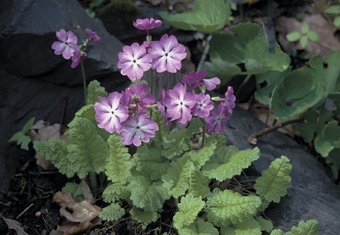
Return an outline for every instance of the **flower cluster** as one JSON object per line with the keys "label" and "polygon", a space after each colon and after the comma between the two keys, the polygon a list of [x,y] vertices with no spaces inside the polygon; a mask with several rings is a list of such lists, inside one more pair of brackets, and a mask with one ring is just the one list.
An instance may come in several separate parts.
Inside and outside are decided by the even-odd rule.
{"label": "flower cluster", "polygon": [[67,60],[71,59],[72,57],[72,61],[71,68],[74,68],[78,66],[81,61],[87,57],[87,53],[85,52],[87,44],[93,40],[96,41],[101,41],[101,39],[95,32],[90,29],[85,29],[85,32],[89,34],[91,36],[86,40],[84,41],[83,45],[78,46],[77,43],[77,36],[71,31],[66,32],[64,29],[60,29],[62,30],[56,32],[56,35],[59,41],[54,42],[52,45],[52,49],[53,49],[55,54],[58,55],[62,54],[63,58]]}

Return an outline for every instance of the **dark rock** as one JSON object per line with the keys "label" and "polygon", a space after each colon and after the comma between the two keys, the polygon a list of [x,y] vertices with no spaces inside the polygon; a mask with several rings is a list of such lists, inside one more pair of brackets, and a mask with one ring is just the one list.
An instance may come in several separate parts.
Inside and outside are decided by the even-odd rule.
{"label": "dark rock", "polygon": [[[298,226],[299,221],[304,220],[316,219],[319,223],[319,234],[335,235],[339,234],[340,226],[340,222],[338,219],[340,215],[340,187],[332,183],[324,168],[312,155],[307,152],[291,138],[276,131],[258,138],[257,147],[259,147],[262,156],[252,164],[260,172],[267,169],[272,161],[284,155],[289,158],[292,165],[292,171],[290,175],[292,179],[290,188],[288,188],[286,197],[281,198],[280,203],[272,203],[265,213],[269,218],[273,220],[276,227],[281,229],[285,232],[290,231],[292,226]],[[267,126],[250,113],[236,106],[233,112],[230,119],[226,124],[226,128],[224,132],[227,140],[227,144],[232,144],[237,146],[241,149],[255,148],[247,142],[247,137],[253,133],[265,128]]]}
{"label": "dark rock", "polygon": [[[118,60],[118,52],[122,50],[123,43],[108,33],[99,19],[90,18],[76,0],[71,1],[65,0],[38,1],[32,0],[22,1],[20,0],[0,1],[0,128],[1,132],[0,141],[0,168],[1,176],[0,189],[6,192],[9,180],[15,169],[8,167],[9,165],[14,166],[9,158],[14,156],[5,151],[9,146],[8,141],[13,134],[21,130],[25,123],[32,117],[36,117],[36,121],[42,119],[54,124],[60,122],[63,109],[65,109],[62,124],[67,125],[73,118],[76,111],[84,105],[81,65],[72,70],[70,60],[65,60],[60,56],[55,55],[51,47],[54,41],[57,41],[56,32],[62,29],[73,32],[77,35],[79,44],[88,37],[85,28],[89,28],[95,31],[103,40],[99,42],[91,42],[87,50],[88,56],[84,61],[86,77],[88,82],[94,79],[98,79],[108,92],[119,91],[125,88],[130,82],[128,78],[122,76],[116,67]],[[10,145],[17,145],[13,141]]]}

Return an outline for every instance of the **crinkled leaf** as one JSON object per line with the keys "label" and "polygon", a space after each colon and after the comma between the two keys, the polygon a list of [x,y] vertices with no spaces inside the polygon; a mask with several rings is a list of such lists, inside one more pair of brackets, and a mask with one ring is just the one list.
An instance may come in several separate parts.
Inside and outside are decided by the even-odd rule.
{"label": "crinkled leaf", "polygon": [[178,205],[179,211],[175,214],[173,218],[174,224],[173,224],[177,229],[181,229],[184,226],[186,226],[190,224],[196,219],[198,214],[204,206],[206,202],[202,201],[202,197],[195,197],[191,194],[190,193],[183,197],[182,196],[181,201]]}
{"label": "crinkled leaf", "polygon": [[216,0],[212,1],[200,0],[196,0],[193,11],[191,12],[174,14],[173,16],[166,11],[162,11],[158,13],[162,18],[173,26],[184,30],[199,31],[207,33],[215,32],[223,28],[227,22],[230,15],[230,0]]}
{"label": "crinkled leaf", "polygon": [[232,190],[226,190],[222,191],[218,188],[213,190],[213,194],[207,197],[206,210],[208,213],[212,213],[216,216],[224,220],[230,219],[232,223],[236,223],[244,221],[247,218],[251,216],[256,214],[258,208],[261,204],[261,199],[256,196],[242,196],[241,194],[233,192]]}
{"label": "crinkled leaf", "polygon": [[268,105],[270,104],[271,96],[274,89],[281,81],[291,70],[291,67],[288,67],[287,69],[281,72],[281,71],[270,70],[265,73],[259,74],[256,75],[256,86],[255,97],[261,104]]}
{"label": "crinkled leaf", "polygon": [[69,134],[69,141],[72,143],[67,146],[69,154],[68,153],[67,157],[71,163],[72,169],[77,173],[80,178],[85,178],[88,173],[91,172],[100,173],[98,172],[104,171],[109,155],[108,146],[106,142],[104,142],[102,137],[97,134],[95,127],[92,122],[87,119],[83,118],[78,118],[70,130]]}
{"label": "crinkled leaf", "polygon": [[294,70],[287,75],[274,90],[272,95],[271,104],[271,108],[276,108],[276,113],[275,111],[274,116],[282,119],[287,118],[292,118],[304,112],[314,105],[320,100],[322,96],[320,88],[314,86],[312,74],[306,67],[302,67],[302,68]]}
{"label": "crinkled leaf", "polygon": [[142,176],[135,176],[127,187],[131,194],[130,198],[135,206],[147,212],[150,211],[156,211],[161,208],[162,208],[165,200],[170,198],[167,190],[162,186],[164,182],[158,181],[152,181],[146,177]]}
{"label": "crinkled leaf", "polygon": [[259,195],[264,198],[269,202],[273,201],[277,203],[279,202],[281,197],[285,196],[287,192],[286,189],[290,186],[291,178],[289,175],[291,173],[292,167],[288,158],[284,156],[280,156],[282,157],[274,160],[271,164],[268,169],[262,172],[262,176],[257,179],[254,188]]}
{"label": "crinkled leaf", "polygon": [[260,235],[262,234],[261,229],[261,225],[252,217],[246,219],[242,222],[234,224],[232,227],[222,227],[221,230],[221,235]]}
{"label": "crinkled leaf", "polygon": [[216,148],[219,149],[221,147],[226,145],[226,138],[224,134],[218,134],[214,132],[213,132],[206,141],[206,144],[209,144],[211,142],[215,142],[216,140]]}
{"label": "crinkled leaf", "polygon": [[178,231],[178,234],[181,235],[219,235],[219,234],[218,230],[214,227],[212,223],[208,222],[203,221],[205,220],[199,219],[193,223],[188,226],[186,226]]}
{"label": "crinkled leaf", "polygon": [[292,227],[291,232],[287,232],[286,235],[318,235],[318,232],[317,232],[319,229],[318,222],[314,219],[310,220],[306,221],[308,222],[302,221],[300,221],[298,225],[298,227],[294,226]]}
{"label": "crinkled leaf", "polygon": [[159,130],[155,132],[155,137],[151,139],[151,141],[149,145],[150,146],[154,147],[160,151],[162,150],[162,146],[163,138],[164,136],[169,134],[169,132],[170,132],[168,127],[163,121],[163,116],[162,116],[160,111],[156,110],[154,110],[152,115],[154,123],[155,122],[159,126]]}
{"label": "crinkled leaf", "polygon": [[333,149],[325,159],[327,164],[330,164],[331,166],[331,170],[333,174],[335,179],[337,179],[339,175],[340,161],[340,156],[339,152],[340,152],[339,148],[335,148],[337,149]]}
{"label": "crinkled leaf", "polygon": [[323,110],[315,110],[307,111],[304,115],[304,119],[302,122],[298,122],[294,123],[295,128],[299,131],[305,142],[307,143],[313,140],[315,136],[314,136],[316,132],[316,134],[320,134],[326,122],[332,120],[332,113],[325,109],[321,109]]}
{"label": "crinkled leaf", "polygon": [[104,190],[103,195],[104,201],[108,203],[115,202],[116,200],[123,199],[127,200],[130,198],[131,194],[129,190],[127,189],[127,185],[124,185],[120,183],[113,183],[115,184],[111,184]]}
{"label": "crinkled leaf", "polygon": [[170,195],[175,196],[173,197],[177,198],[182,195],[184,195],[186,191],[189,187],[190,178],[195,170],[195,167],[193,162],[189,160],[191,156],[190,154],[185,154],[183,157],[176,160],[171,163],[171,167],[167,170],[167,174],[165,174],[162,178],[162,179],[164,183],[164,188],[166,188]]}
{"label": "crinkled leaf", "polygon": [[266,200],[265,200],[263,201],[262,202],[260,206],[259,205],[258,211],[261,212],[265,211],[265,210],[270,204],[271,203]]}
{"label": "crinkled leaf", "polygon": [[320,153],[323,157],[327,157],[329,154],[336,146],[335,142],[340,140],[340,126],[338,125],[338,121],[334,120],[324,126],[324,128],[319,136],[317,136],[314,142],[316,151]]}
{"label": "crinkled leaf", "polygon": [[130,209],[130,213],[133,219],[139,221],[137,222],[141,223],[146,226],[147,225],[151,223],[156,221],[160,216],[160,214],[155,211],[147,211],[147,212],[134,206],[133,206],[131,210]]}
{"label": "crinkled leaf", "polygon": [[98,96],[103,97],[108,97],[108,93],[106,92],[104,87],[101,87],[99,82],[96,80],[94,80],[90,82],[87,87],[87,99],[86,103],[87,105],[91,104],[95,104],[96,102],[100,102],[100,100],[98,98]]}
{"label": "crinkled leaf", "polygon": [[275,229],[271,231],[270,235],[285,235],[285,233],[280,229]]}
{"label": "crinkled leaf", "polygon": [[210,180],[209,178],[203,175],[201,171],[196,169],[196,170],[191,173],[191,175],[189,183],[189,193],[197,197],[199,196],[203,196],[201,197],[204,198],[210,194],[210,190],[209,186]]}
{"label": "crinkled leaf", "polygon": [[216,148],[216,141],[211,140],[208,142],[198,151],[193,150],[188,153],[191,155],[191,162],[192,160],[195,164],[195,165],[199,167],[199,168],[205,164],[214,153],[214,151]]}
{"label": "crinkled leaf", "polygon": [[83,189],[81,184],[78,184],[74,182],[67,182],[63,188],[62,189],[62,193],[64,194],[68,192],[71,193],[78,203],[84,200],[84,196]]}
{"label": "crinkled leaf", "polygon": [[112,203],[112,204],[102,209],[98,216],[104,220],[111,221],[117,221],[125,214],[125,210],[123,208],[122,209],[118,203]]}
{"label": "crinkled leaf", "polygon": [[187,138],[187,130],[185,129],[180,130],[176,129],[173,129],[169,134],[164,136],[164,142],[162,143],[163,147],[161,154],[167,158],[170,159],[176,156],[180,156],[184,151],[188,151],[190,149],[190,145],[189,138]]}
{"label": "crinkled leaf", "polygon": [[241,174],[242,170],[250,166],[252,161],[254,161],[258,159],[260,155],[259,149],[257,148],[245,150],[240,151],[236,146],[224,146],[215,151],[215,155],[211,157],[209,161],[202,167],[203,174],[210,178],[215,178],[220,181],[222,181],[229,178],[229,179],[236,175]]}
{"label": "crinkled leaf", "polygon": [[266,232],[270,233],[270,231],[272,231],[274,227],[273,228],[273,223],[270,221],[266,219],[265,219],[261,216],[256,216],[255,218],[258,223],[260,224],[261,228],[262,231],[266,231]]}
{"label": "crinkled leaf", "polygon": [[216,59],[219,59],[225,62],[231,63],[236,65],[244,63],[248,74],[254,74],[263,73],[270,70],[283,71],[288,68],[290,61],[289,56],[281,51],[280,46],[276,43],[274,53],[269,53],[269,46],[267,36],[265,32],[263,33],[262,37],[258,37],[260,30],[260,26],[252,23],[234,25],[231,29],[236,35],[232,35],[228,33],[215,33],[209,43],[210,47],[210,58],[212,62]]}
{"label": "crinkled leaf", "polygon": [[151,180],[156,180],[161,179],[161,178],[165,173],[170,166],[169,162],[166,158],[162,157],[160,152],[154,148],[149,148],[145,145],[139,148],[136,153],[133,157],[133,162],[136,167],[137,171],[146,173],[149,175]]}
{"label": "crinkled leaf", "polygon": [[128,152],[128,148],[124,146],[121,142],[121,137],[117,134],[112,134],[108,140],[109,150],[110,148],[110,153],[109,162],[107,163],[105,173],[112,182],[118,182],[122,184],[126,184],[127,180],[131,175],[130,169],[134,166],[130,159],[131,155]]}

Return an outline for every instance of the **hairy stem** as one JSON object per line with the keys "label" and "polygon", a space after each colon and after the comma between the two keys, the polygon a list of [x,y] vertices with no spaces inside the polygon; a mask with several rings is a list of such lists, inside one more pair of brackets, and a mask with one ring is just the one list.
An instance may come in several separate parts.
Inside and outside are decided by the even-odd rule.
{"label": "hairy stem", "polygon": [[86,83],[85,72],[82,60],[81,62],[81,65],[83,80],[84,93],[85,101],[85,106],[87,103],[87,94]]}
{"label": "hairy stem", "polygon": [[257,137],[259,137],[273,131],[290,124],[302,121],[304,119],[303,117],[299,117],[299,118],[294,119],[283,122],[264,129],[258,132],[251,134],[247,139],[248,142],[253,145],[257,143]]}

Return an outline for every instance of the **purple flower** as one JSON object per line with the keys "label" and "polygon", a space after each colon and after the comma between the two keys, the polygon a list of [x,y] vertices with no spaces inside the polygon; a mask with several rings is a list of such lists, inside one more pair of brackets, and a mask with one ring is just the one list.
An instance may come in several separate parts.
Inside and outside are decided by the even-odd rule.
{"label": "purple flower", "polygon": [[89,42],[93,40],[96,41],[101,41],[101,38],[97,35],[98,34],[90,29],[85,29],[85,32],[89,34],[90,36],[90,38],[88,40]]}
{"label": "purple flower", "polygon": [[128,76],[130,80],[140,79],[143,75],[144,72],[150,69],[152,60],[151,56],[148,54],[146,54],[146,50],[144,46],[139,46],[139,44],[138,43],[134,43],[130,46],[124,46],[123,48],[123,52],[119,52],[118,54],[119,60],[117,67],[122,69],[120,74]]}
{"label": "purple flower", "polygon": [[120,134],[122,137],[121,142],[125,145],[129,145],[133,143],[136,147],[141,145],[141,141],[143,141],[147,143],[149,142],[150,138],[155,137],[155,131],[158,131],[159,129],[158,125],[153,121],[152,117],[146,116],[145,112],[139,112],[135,117],[131,117],[122,123],[122,131]]}
{"label": "purple flower", "polygon": [[201,118],[205,118],[208,116],[209,116],[210,111],[214,108],[213,101],[211,101],[210,97],[207,93],[206,96],[202,91],[201,93],[197,95],[197,94],[195,95],[196,99],[196,105],[192,108],[193,116],[198,116]]}
{"label": "purple flower", "polygon": [[87,53],[85,52],[83,52],[83,56],[82,54],[81,56],[79,51],[75,53],[74,53],[72,57],[72,61],[73,61],[71,65],[71,68],[76,68],[82,60],[86,58],[87,57]]}
{"label": "purple flower", "polygon": [[153,60],[150,67],[160,73],[166,71],[172,73],[176,73],[177,70],[181,69],[181,61],[186,57],[185,48],[182,44],[179,44],[175,36],[171,35],[170,37],[166,34],[158,41],[153,41],[149,44],[151,48],[148,51],[151,56]]}
{"label": "purple flower", "polygon": [[171,98],[166,98],[164,102],[167,108],[167,112],[166,113],[168,117],[172,117],[171,121],[178,119],[180,123],[184,124],[188,121],[190,121],[192,117],[191,112],[191,110],[196,103],[195,95],[191,93],[186,91],[186,85],[183,86],[183,84],[179,83],[174,86],[173,90],[168,90],[167,95],[167,96]]}
{"label": "purple flower", "polygon": [[233,95],[234,93],[233,87],[229,86],[228,87],[228,88],[225,94],[225,103],[222,103],[226,106],[229,113],[232,113],[232,110],[235,106],[236,97]]}
{"label": "purple flower", "polygon": [[207,72],[205,71],[199,71],[198,73],[194,72],[190,72],[189,75],[183,77],[182,80],[183,83],[189,83],[193,84],[192,86],[188,86],[188,88],[193,90],[197,88],[199,86],[203,88],[203,86],[205,86],[207,90],[212,90],[216,88],[216,85],[220,84],[220,79],[219,79],[216,77],[214,77],[210,79],[204,79],[205,76],[206,78]]}
{"label": "purple flower", "polygon": [[135,85],[131,87],[126,88],[125,92],[123,92],[123,96],[121,101],[123,105],[127,106],[127,107],[131,105],[131,104],[135,104],[137,105],[137,109],[132,109],[136,111],[141,111],[146,106],[155,103],[156,100],[153,94],[148,94],[149,92],[149,88],[147,84],[141,84],[138,80]]}
{"label": "purple flower", "polygon": [[229,120],[230,117],[229,116],[227,113],[227,109],[224,103],[220,103],[218,107],[218,113],[215,108],[211,111],[209,116],[205,118],[205,120],[207,123],[205,129],[210,133],[214,131],[218,134],[221,134],[225,126],[223,122]]}
{"label": "purple flower", "polygon": [[64,29],[62,29],[58,32],[57,30],[56,34],[57,38],[61,41],[57,41],[53,43],[51,48],[53,49],[55,54],[58,55],[62,54],[63,57],[68,60],[69,59],[73,56],[74,53],[79,51],[79,47],[77,44],[77,38],[72,31],[68,31],[67,33]]}
{"label": "purple flower", "polygon": [[164,100],[166,96],[165,90],[161,89],[161,101],[158,101],[157,103],[157,107],[163,117],[163,123],[167,125],[169,128],[169,125],[167,119],[169,117],[167,117],[165,109]]}
{"label": "purple flower", "polygon": [[98,127],[104,129],[110,133],[114,133],[115,131],[120,134],[121,130],[121,123],[127,119],[129,115],[128,114],[128,109],[124,106],[120,104],[120,100],[122,95],[117,92],[113,92],[109,94],[108,98],[102,97],[98,97],[98,99],[102,102],[99,102],[95,103],[94,108],[96,112],[95,117],[96,121],[99,122]]}
{"label": "purple flower", "polygon": [[140,30],[146,30],[147,34],[148,36],[149,34],[149,30],[160,26],[161,24],[162,26],[162,21],[160,20],[156,20],[152,18],[148,19],[148,18],[144,19],[137,19],[136,22],[133,22],[133,26]]}

